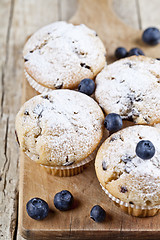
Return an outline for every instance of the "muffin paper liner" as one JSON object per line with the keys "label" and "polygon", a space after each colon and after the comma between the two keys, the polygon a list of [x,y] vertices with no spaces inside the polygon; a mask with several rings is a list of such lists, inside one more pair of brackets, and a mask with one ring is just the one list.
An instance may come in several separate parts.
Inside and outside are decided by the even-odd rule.
{"label": "muffin paper liner", "polygon": [[147,217],[156,215],[159,211],[160,207],[160,205],[158,205],[151,207],[149,206],[145,207],[132,204],[126,203],[115,197],[111,194],[100,184],[102,188],[104,191],[112,201],[124,211],[130,215],[138,217]]}
{"label": "muffin paper liner", "polygon": [[55,89],[50,89],[39,84],[28,74],[26,70],[24,70],[25,77],[27,81],[28,81],[32,88],[34,88],[37,92],[42,93],[47,93],[54,90]]}
{"label": "muffin paper liner", "polygon": [[[81,161],[77,163],[73,164],[69,166],[55,166],[57,167],[51,166],[47,166],[40,164],[41,167],[48,173],[55,176],[64,177],[68,177],[76,175],[82,172],[93,159],[94,161],[94,159],[96,155],[97,150],[93,151],[88,157]],[[30,152],[26,151],[25,153],[31,160],[35,161],[36,159],[36,157],[32,154]]]}

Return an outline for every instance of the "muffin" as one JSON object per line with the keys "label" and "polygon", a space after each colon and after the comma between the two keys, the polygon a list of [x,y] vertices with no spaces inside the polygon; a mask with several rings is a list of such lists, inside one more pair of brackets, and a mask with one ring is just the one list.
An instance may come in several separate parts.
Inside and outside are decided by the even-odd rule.
{"label": "muffin", "polygon": [[31,86],[41,93],[50,91],[54,89],[74,89],[78,87],[78,85],[82,79],[87,78],[93,79],[97,74],[101,71],[105,64],[105,58],[106,52],[104,46],[102,42],[95,31],[90,29],[83,24],[75,26],[69,23],[63,21],[59,21],[46,26],[42,28],[33,34],[26,43],[24,47],[23,55],[24,59],[24,64],[26,79],[30,82]]}
{"label": "muffin", "polygon": [[[150,216],[154,216],[159,211],[160,207],[160,137],[160,130],[156,128],[149,126],[135,125],[137,126],[131,126],[111,135],[102,145],[99,149],[96,157],[95,164],[95,168],[97,176],[102,188],[109,197],[123,210],[127,213],[133,216],[144,217]],[[137,153],[136,148],[138,143],[144,140],[149,140],[153,145],[155,149],[155,153],[151,158],[143,160]],[[144,153],[144,149],[141,149],[141,154]]]}
{"label": "muffin", "polygon": [[125,58],[115,62],[107,66],[97,75],[96,80],[96,86],[95,97],[97,101],[104,110],[106,114],[112,113],[113,112],[118,114],[124,119],[132,120],[136,124],[142,124],[153,125],[160,122],[160,82],[160,61],[155,59],[142,56],[134,56]]}
{"label": "muffin", "polygon": [[104,116],[102,111],[96,102],[88,96],[82,93],[76,91],[63,89],[65,90],[55,90],[51,92],[39,95],[34,97],[25,103],[21,108],[16,117],[16,131],[20,146],[25,153],[33,160],[41,165],[48,172],[54,175],[63,176],[69,176],[77,174],[82,171],[85,165],[95,158],[95,150],[100,142],[103,135],[103,126]]}

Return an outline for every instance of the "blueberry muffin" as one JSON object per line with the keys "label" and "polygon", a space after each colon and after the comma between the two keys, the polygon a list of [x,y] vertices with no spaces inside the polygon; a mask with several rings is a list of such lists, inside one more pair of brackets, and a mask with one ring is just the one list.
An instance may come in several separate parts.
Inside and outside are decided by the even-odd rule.
{"label": "blueberry muffin", "polygon": [[93,99],[86,95],[72,90],[55,90],[46,94],[42,94],[34,97],[25,103],[21,108],[16,117],[16,130],[20,145],[22,149],[31,159],[44,166],[45,169],[55,175],[65,176],[72,175],[80,172],[85,164],[92,160],[95,156],[94,151],[100,142],[103,134],[103,126],[104,116],[102,111],[98,105]]}
{"label": "blueberry muffin", "polygon": [[126,58],[117,61],[107,66],[97,75],[96,80],[96,86],[95,97],[98,102],[103,109],[108,114],[113,112],[119,114],[123,119],[127,119],[132,120],[137,124],[144,124],[153,125],[160,122],[160,82],[160,61],[155,59],[142,56],[134,56]]}
{"label": "blueberry muffin", "polygon": [[23,53],[24,59],[25,73],[26,77],[29,82],[37,91],[41,92],[47,92],[50,90],[64,88],[71,89],[75,89],[83,78],[90,78],[92,79],[101,71],[105,64],[105,58],[106,52],[104,46],[102,42],[95,31],[90,29],[83,24],[75,26],[69,23],[63,21],[59,21],[46,26],[42,28],[33,34],[25,44]]}
{"label": "blueberry muffin", "polygon": [[[126,212],[134,216],[146,217],[147,216],[152,216],[159,212],[160,204],[160,130],[151,126],[142,126],[139,125],[126,128],[110,136],[102,145],[98,151],[95,162],[96,173],[99,181],[103,189],[109,196],[116,203]],[[140,148],[137,146],[141,145]]]}

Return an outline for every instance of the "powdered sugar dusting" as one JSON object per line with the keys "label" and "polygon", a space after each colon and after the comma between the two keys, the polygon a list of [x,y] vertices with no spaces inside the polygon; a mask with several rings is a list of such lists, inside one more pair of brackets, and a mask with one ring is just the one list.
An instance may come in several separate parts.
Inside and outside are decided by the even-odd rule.
{"label": "powdered sugar dusting", "polygon": [[96,99],[103,108],[107,114],[111,112],[117,113],[121,115],[123,119],[131,118],[135,123],[140,124],[148,124],[152,125],[155,123],[160,122],[160,82],[160,61],[150,58],[143,56],[134,56],[132,57],[123,59],[115,62],[105,67],[102,71],[96,78],[96,82],[97,86],[95,94]]}
{"label": "powdered sugar dusting", "polygon": [[105,49],[103,44],[99,38],[96,34],[96,32],[88,28],[84,25],[80,25],[76,26],[69,24],[65,22],[56,22],[52,24],[44,27],[31,36],[31,37],[27,42],[24,48],[25,69],[30,76],[39,83],[44,86],[52,89],[59,88],[73,88],[77,87],[79,83],[82,79],[87,77],[92,78],[104,67],[105,63]]}
{"label": "powdered sugar dusting", "polygon": [[33,154],[36,161],[42,164],[54,166],[61,166],[64,164],[68,164],[82,160],[95,150],[94,149],[98,146],[103,134],[103,126],[104,116],[98,104],[91,98],[81,93],[70,90],[55,90],[45,94],[39,95],[31,99],[24,104],[18,114],[16,120],[16,128],[21,147],[22,147],[23,151],[28,151]]}
{"label": "powdered sugar dusting", "polygon": [[[103,143],[98,152],[96,159],[96,170],[98,178],[101,184],[114,196],[127,203],[132,202],[136,205],[143,206],[152,206],[160,204],[160,130],[153,127],[147,126],[133,126],[122,130],[116,133],[109,138]],[[135,151],[137,143],[142,140],[150,140],[154,145],[156,150],[155,154],[151,159],[147,160],[142,159],[137,156]],[[102,165],[104,161],[108,169],[103,171]],[[127,190],[124,194],[121,191],[121,187],[125,187]],[[115,141],[111,141],[114,136]]]}

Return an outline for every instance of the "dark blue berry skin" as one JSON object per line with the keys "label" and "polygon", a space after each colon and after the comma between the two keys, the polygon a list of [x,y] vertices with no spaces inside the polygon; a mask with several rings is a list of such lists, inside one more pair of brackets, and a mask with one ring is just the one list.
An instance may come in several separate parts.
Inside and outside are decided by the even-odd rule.
{"label": "dark blue berry skin", "polygon": [[128,56],[133,56],[134,55],[139,56],[140,55],[144,55],[143,51],[141,49],[137,48],[133,48],[128,52]]}
{"label": "dark blue berry skin", "polygon": [[91,79],[85,78],[87,79],[83,79],[78,86],[78,91],[83,93],[89,96],[93,94],[95,90],[95,84],[93,80]]}
{"label": "dark blue berry skin", "polygon": [[123,47],[118,47],[115,51],[115,56],[118,60],[119,59],[127,57],[127,50]]}
{"label": "dark blue berry skin", "polygon": [[143,160],[147,160],[152,158],[154,156],[155,152],[155,148],[151,141],[147,140],[143,140],[139,142],[136,147],[136,152],[137,156],[143,159]]}
{"label": "dark blue berry skin", "polygon": [[54,198],[54,204],[57,209],[61,211],[66,211],[70,209],[71,209],[71,208],[73,204],[74,199],[72,195],[69,191],[65,190],[61,190],[63,191],[57,193]]}
{"label": "dark blue berry skin", "polygon": [[47,217],[47,216],[49,212],[49,207],[47,203],[43,200],[39,198],[34,198],[30,200],[29,200],[26,205],[26,209],[29,216],[34,219],[37,220],[42,220]]}
{"label": "dark blue berry skin", "polygon": [[150,27],[148,28],[144,31],[142,36],[142,40],[146,43],[153,46],[158,44],[160,41],[160,33],[159,29],[158,29],[154,27]]}
{"label": "dark blue berry skin", "polygon": [[104,209],[100,206],[99,205],[95,205],[91,210],[90,214],[90,218],[91,218],[96,222],[103,222],[104,221],[106,217],[106,213]]}
{"label": "dark blue berry skin", "polygon": [[104,124],[105,128],[110,132],[113,133],[121,129],[123,125],[123,122],[121,116],[115,113],[111,113],[109,114],[105,117]]}

